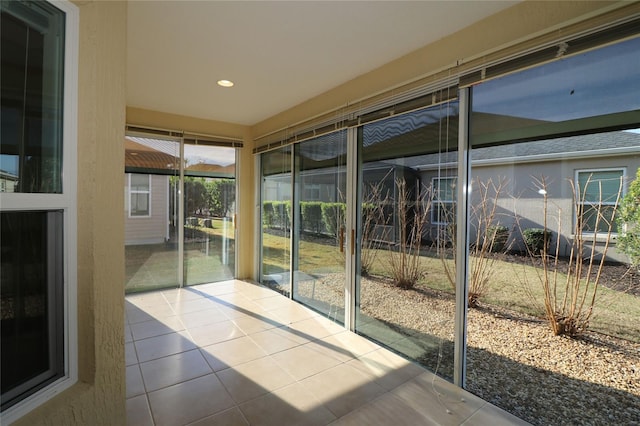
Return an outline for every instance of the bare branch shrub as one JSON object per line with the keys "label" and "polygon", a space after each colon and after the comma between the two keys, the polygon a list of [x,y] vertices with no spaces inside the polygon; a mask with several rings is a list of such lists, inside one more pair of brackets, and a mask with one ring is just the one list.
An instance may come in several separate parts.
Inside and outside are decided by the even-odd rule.
{"label": "bare branch shrub", "polygon": [[405,179],[401,178],[395,180],[397,192],[396,210],[398,229],[398,239],[394,247],[389,250],[389,269],[395,285],[402,288],[409,289],[414,287],[424,273],[421,260],[421,245],[422,237],[428,223],[428,214],[431,202],[431,190],[425,186],[413,189],[409,188]]}
{"label": "bare branch shrub", "polygon": [[[562,217],[562,210],[558,207],[556,216],[557,228],[557,235],[553,254],[549,253],[550,243],[543,244],[540,256],[543,270],[537,274],[543,289],[545,314],[554,335],[563,335],[576,336],[587,329],[592,315],[598,291],[598,287],[614,227],[616,210],[620,201],[622,189],[622,180],[610,215],[606,214],[603,205],[602,182],[593,180],[589,176],[583,189],[579,183],[569,179],[573,195],[573,206],[576,216],[572,230],[572,236],[566,276],[559,273],[559,263],[560,243],[563,230]],[[549,242],[551,238],[549,228],[550,217],[548,193],[549,181],[543,176],[534,180],[543,196],[543,225],[545,242]],[[588,201],[587,192],[588,185],[597,185],[599,197],[598,202]],[[597,234],[605,235],[604,246],[599,254],[596,250]],[[592,229],[586,229],[585,215],[591,215]],[[536,254],[529,250],[532,260]]]}
{"label": "bare branch shrub", "polygon": [[379,251],[388,240],[389,234],[388,223],[391,218],[384,214],[384,206],[389,205],[389,194],[384,192],[384,182],[390,172],[383,179],[376,183],[370,183],[366,188],[362,205],[362,220],[360,266],[360,272],[362,276],[368,276],[371,272],[374,265],[378,257]]}
{"label": "bare branch shrub", "polygon": [[[501,177],[495,182],[490,178],[486,181],[482,181],[479,177],[475,179],[475,191],[478,200],[470,203],[470,214],[469,225],[476,237],[470,244],[469,252],[470,256],[468,302],[468,307],[476,307],[479,300],[487,294],[490,288],[490,282],[495,270],[494,266],[498,259],[491,253],[504,252],[509,248],[506,243],[508,239],[508,229],[500,226],[499,215],[497,211],[499,199],[505,191],[508,182],[506,178]],[[451,225],[455,223],[455,217],[449,217],[446,231],[447,237],[438,241],[451,246],[450,250],[445,247],[440,247],[440,257],[447,277],[451,285],[455,289],[456,243],[455,226]],[[453,257],[453,262],[449,259]]]}

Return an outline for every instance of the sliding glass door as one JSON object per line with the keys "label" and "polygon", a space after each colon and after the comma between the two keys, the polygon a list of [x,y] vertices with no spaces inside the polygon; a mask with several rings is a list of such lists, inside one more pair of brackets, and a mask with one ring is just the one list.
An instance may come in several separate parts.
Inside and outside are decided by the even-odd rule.
{"label": "sliding glass door", "polygon": [[185,166],[184,171],[184,261],[185,285],[191,285],[233,279],[235,267],[235,149],[231,148],[201,145],[185,144],[184,149]]}
{"label": "sliding glass door", "polygon": [[126,136],[125,141],[125,264],[126,269],[125,288],[126,292],[144,291],[160,288],[175,287],[179,285],[179,241],[178,237],[179,225],[178,214],[180,141],[164,139]]}
{"label": "sliding glass door", "polygon": [[125,140],[125,238],[126,270],[125,291],[131,292],[198,284],[232,279],[235,275],[235,148],[215,146],[188,140],[151,137],[127,136]]}
{"label": "sliding glass door", "polygon": [[[458,104],[454,94],[438,93],[441,99],[455,99],[440,104],[314,138],[261,154],[262,232],[262,282],[278,290],[327,317],[400,353],[421,363],[446,378],[453,380],[456,267],[454,242],[457,186]],[[291,257],[286,256],[291,246]]]}
{"label": "sliding glass door", "polygon": [[347,239],[350,235],[345,222],[347,187],[347,130],[326,135],[297,144],[294,148],[294,200],[291,211],[293,219],[293,298],[338,322],[344,323],[346,266]]}
{"label": "sliding glass door", "polygon": [[261,282],[266,285],[287,296],[290,296],[291,238],[291,205],[292,185],[291,180],[292,146],[287,146],[261,155],[261,204],[262,208],[261,229]]}
{"label": "sliding glass door", "polygon": [[457,169],[456,154],[457,148],[458,108],[457,100],[365,125],[359,129],[358,143],[360,151],[359,181],[360,185],[358,224],[359,236],[355,320],[355,330],[426,366],[436,373],[449,379],[453,379],[453,348],[455,297],[455,260],[452,243],[455,239],[455,192]]}

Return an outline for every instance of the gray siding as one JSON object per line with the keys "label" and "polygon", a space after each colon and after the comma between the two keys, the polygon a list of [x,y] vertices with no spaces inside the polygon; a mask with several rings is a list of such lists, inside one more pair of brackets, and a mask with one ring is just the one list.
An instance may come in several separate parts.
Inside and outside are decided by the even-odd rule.
{"label": "gray siding", "polygon": [[[523,249],[521,231],[527,228],[540,228],[544,227],[543,196],[538,193],[539,187],[534,178],[540,179],[543,175],[548,183],[548,228],[557,234],[559,222],[561,227],[560,255],[569,255],[572,230],[575,221],[571,186],[569,180],[574,180],[577,170],[592,169],[625,168],[627,186],[635,177],[636,171],[640,166],[640,152],[617,156],[571,159],[560,161],[545,161],[514,164],[483,164],[472,167],[472,178],[487,182],[490,178],[495,182],[502,178],[507,180],[504,191],[499,199],[496,220],[501,225],[508,227],[511,231],[512,249]],[[627,256],[615,249],[615,237],[610,244],[608,259],[615,261],[628,262]],[[425,184],[429,184],[432,177],[436,176],[436,171],[423,171],[421,178]],[[477,190],[472,190],[472,205],[478,205],[480,201]],[[432,237],[438,235],[438,227],[434,225],[429,229]],[[598,251],[605,244],[601,240],[596,246]],[[555,238],[551,246],[556,244]]]}
{"label": "gray siding", "polygon": [[125,245],[163,243],[168,237],[168,224],[169,220],[168,213],[169,176],[151,175],[151,192],[150,196],[151,214],[149,217],[129,217],[129,205],[130,201],[128,186],[129,179],[125,179],[125,186],[124,190],[125,196]]}

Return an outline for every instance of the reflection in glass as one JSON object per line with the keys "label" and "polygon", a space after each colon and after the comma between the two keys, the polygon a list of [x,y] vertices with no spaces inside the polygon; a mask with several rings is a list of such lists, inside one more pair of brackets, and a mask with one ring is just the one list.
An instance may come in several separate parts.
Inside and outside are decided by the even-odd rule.
{"label": "reflection in glass", "polygon": [[[494,213],[493,220],[471,229],[470,287],[473,283],[473,262],[483,257],[486,265],[485,292],[478,299],[479,309],[469,310],[466,389],[533,424],[581,423],[598,424],[629,424],[637,421],[637,414],[617,407],[638,407],[637,379],[619,380],[626,364],[637,361],[637,353],[626,348],[637,347],[640,337],[637,288],[640,276],[618,244],[620,225],[613,218],[618,211],[617,200],[624,196],[640,165],[640,132],[637,128],[640,105],[640,82],[638,75],[640,42],[638,38],[496,79],[473,87],[472,136],[472,207],[485,205]],[[479,254],[477,246],[487,239],[493,241],[492,250]],[[567,394],[549,397],[549,389],[563,389]],[[482,188],[493,188],[489,197],[483,197]],[[498,244],[498,233],[504,233],[504,244]]]}
{"label": "reflection in glass", "polygon": [[290,292],[290,272],[291,208],[291,147],[284,147],[261,155],[261,193],[262,203],[261,218],[262,228],[261,241],[262,253],[261,282],[288,296]]}
{"label": "reflection in glass", "polygon": [[235,173],[235,149],[215,146],[185,144],[184,149],[185,166],[184,175],[184,256],[185,286],[227,280],[235,277],[235,202],[236,198]]}
{"label": "reflection in glass", "polygon": [[175,141],[134,137],[126,136],[125,141],[125,217],[125,291],[131,292],[178,286],[178,188],[176,184],[179,176],[179,142]]}
{"label": "reflection in glass", "polygon": [[[494,143],[530,140],[588,132],[599,127],[623,127],[638,124],[638,111],[640,107],[640,80],[637,75],[640,64],[640,38],[636,38],[602,49],[598,49],[482,83],[474,88],[472,138],[472,145],[477,146]],[[592,120],[599,116],[607,119]]]}
{"label": "reflection in glass", "polygon": [[457,101],[402,115],[363,126],[359,136],[362,161],[361,172],[361,210],[359,228],[360,254],[356,294],[356,331],[418,362],[445,378],[453,379],[453,335],[455,304],[454,282],[455,278],[451,246],[443,243],[451,240],[453,228],[447,225],[456,219],[448,215],[455,211],[453,185],[457,170],[456,162],[457,140]]}
{"label": "reflection in glass", "polygon": [[[64,14],[53,6],[44,2],[32,3],[24,6],[21,2],[2,2],[1,25],[1,66],[2,70],[1,95],[0,192],[43,193],[62,193],[62,131],[64,32]],[[29,18],[17,18],[25,15]]]}
{"label": "reflection in glass", "polygon": [[295,239],[293,257],[293,298],[317,310],[332,319],[340,323],[344,323],[345,283],[345,248],[346,174],[347,131],[343,130],[297,144],[294,148],[295,162],[294,177],[296,201],[292,207],[294,229],[293,234]]}
{"label": "reflection in glass", "polygon": [[2,254],[1,259],[1,310],[2,348],[1,355],[2,407],[5,408],[25,393],[30,394],[64,375],[63,334],[62,330],[64,311],[61,297],[64,281],[61,261],[63,250],[63,211],[21,211],[16,212],[2,212],[0,216]]}

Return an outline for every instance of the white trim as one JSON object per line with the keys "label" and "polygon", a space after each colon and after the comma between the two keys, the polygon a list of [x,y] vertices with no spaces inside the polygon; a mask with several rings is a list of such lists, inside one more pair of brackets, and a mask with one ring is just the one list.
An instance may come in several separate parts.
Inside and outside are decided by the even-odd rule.
{"label": "white trim", "polygon": [[63,159],[62,194],[1,194],[0,203],[2,211],[17,210],[51,210],[62,209],[64,213],[64,295],[64,349],[65,375],[59,379],[0,413],[0,424],[10,424],[75,384],[78,379],[77,287],[77,130],[78,124],[77,113],[78,91],[79,19],[79,8],[67,0],[48,1],[65,14],[64,79],[63,106]]}
{"label": "white trim", "polygon": [[170,184],[170,176],[166,175],[165,174],[166,179],[165,180],[166,183],[165,192],[167,194],[166,201],[166,209],[167,217],[165,231],[165,237],[166,241],[170,241],[170,220],[167,219],[169,219],[171,215],[170,202],[171,197]]}
{"label": "white trim", "polygon": [[456,189],[456,199],[457,207],[455,220],[456,224],[456,240],[455,255],[458,260],[455,267],[455,303],[454,326],[454,350],[453,381],[455,385],[461,388],[465,388],[467,364],[467,342],[469,277],[470,271],[469,242],[469,207],[472,189],[471,183],[470,138],[469,123],[472,93],[470,88],[464,88],[459,90],[460,110],[460,117],[458,131],[458,160],[457,179],[458,185]]}
{"label": "white trim", "polygon": [[359,289],[360,275],[359,269],[362,247],[360,243],[358,221],[359,209],[360,205],[358,198],[361,192],[360,166],[357,128],[348,128],[346,138],[347,147],[346,164],[346,199],[345,224],[346,232],[345,257],[344,318],[344,326],[347,330],[356,331],[356,293]]}

